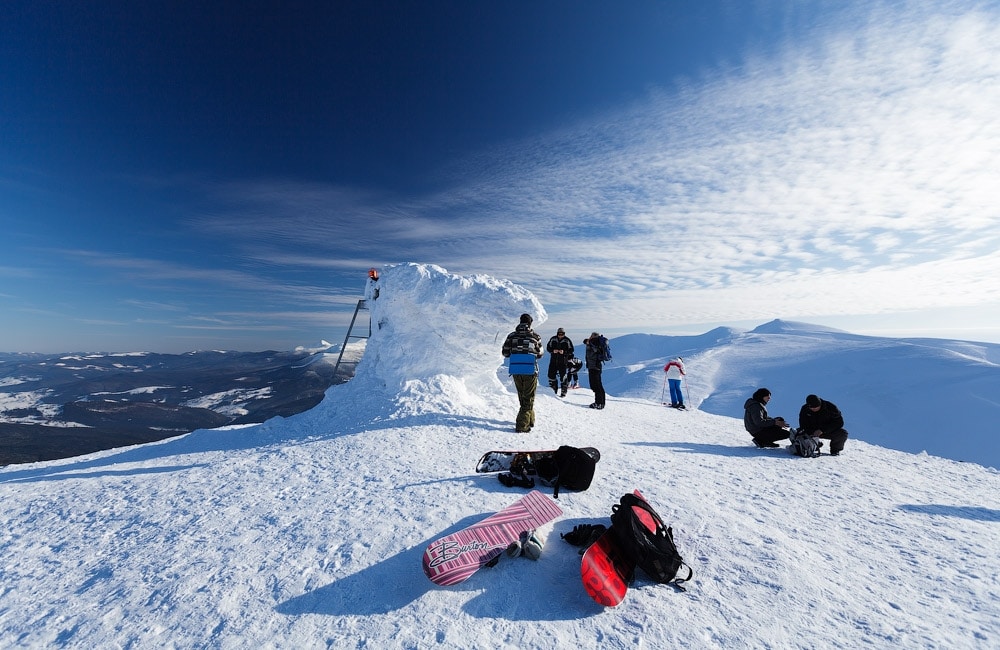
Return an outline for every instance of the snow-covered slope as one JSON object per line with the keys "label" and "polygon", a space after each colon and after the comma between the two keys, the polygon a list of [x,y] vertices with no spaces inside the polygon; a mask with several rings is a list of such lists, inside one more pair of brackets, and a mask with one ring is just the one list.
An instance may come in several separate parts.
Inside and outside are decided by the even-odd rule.
{"label": "snow-covered slope", "polygon": [[855,335],[819,326],[775,320],[746,333],[721,328],[696,337],[630,335],[614,340],[615,362],[605,372],[605,385],[612,394],[659,400],[663,390],[663,365],[671,355],[683,355],[686,364],[688,401],[701,410],[742,419],[743,403],[757,387],[767,386],[773,394],[767,410],[794,423],[807,394],[814,393],[839,405],[852,438],[915,453],[926,451],[931,454],[1000,468],[1000,369],[1000,345],[935,339],[895,339]]}
{"label": "snow-covered slope", "polygon": [[[908,454],[853,439],[839,458],[803,459],[751,447],[739,420],[702,411],[677,412],[648,399],[612,392],[605,411],[589,410],[589,390],[572,391],[564,401],[540,390],[537,427],[528,435],[512,433],[517,397],[499,367],[499,340],[534,300],[524,290],[487,278],[458,278],[432,266],[406,265],[383,269],[376,328],[355,380],[330,389],[324,402],[307,413],[240,429],[200,431],[161,443],[0,470],[3,523],[0,534],[0,647],[273,648],[719,648],[991,648],[1000,642],[1000,562],[995,549],[1000,516],[1000,476],[996,470],[922,454]],[[546,544],[540,561],[506,559],[457,587],[439,588],[424,578],[419,559],[428,542],[499,509],[523,493],[472,471],[477,457],[489,448],[564,444],[597,446],[603,455],[591,490],[560,495],[565,515],[539,531]],[[686,594],[639,579],[619,608],[606,610],[593,603],[581,588],[578,550],[558,538],[578,523],[605,523],[618,496],[638,486],[672,527],[680,550],[696,574]],[[456,351],[465,345],[485,358],[469,364]]]}

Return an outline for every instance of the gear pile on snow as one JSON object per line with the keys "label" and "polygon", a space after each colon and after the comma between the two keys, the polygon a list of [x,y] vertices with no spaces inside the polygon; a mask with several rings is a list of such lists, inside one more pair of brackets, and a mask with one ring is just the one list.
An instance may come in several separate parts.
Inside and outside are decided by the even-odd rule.
{"label": "gear pile on snow", "polygon": [[802,457],[814,458],[820,456],[820,448],[824,445],[821,441],[814,437],[808,434],[803,429],[797,429],[790,432],[790,444],[789,449],[794,455]]}
{"label": "gear pile on snow", "polygon": [[[693,569],[685,564],[675,545],[671,528],[665,526],[661,518],[645,499],[632,493],[621,496],[620,503],[612,507],[612,525],[611,529],[624,555],[631,560],[655,582],[671,584],[681,591],[686,590],[681,584],[693,578]],[[688,566],[688,574],[686,578],[675,578],[682,566]]]}

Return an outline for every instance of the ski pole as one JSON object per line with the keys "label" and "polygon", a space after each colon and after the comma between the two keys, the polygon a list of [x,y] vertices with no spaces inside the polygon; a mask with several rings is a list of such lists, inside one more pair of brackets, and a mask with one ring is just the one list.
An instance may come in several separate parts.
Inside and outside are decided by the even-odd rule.
{"label": "ski pole", "polygon": [[665,393],[667,382],[667,378],[666,374],[664,374],[664,378],[663,387],[661,390],[661,403],[665,404],[666,402],[664,401],[665,397]]}

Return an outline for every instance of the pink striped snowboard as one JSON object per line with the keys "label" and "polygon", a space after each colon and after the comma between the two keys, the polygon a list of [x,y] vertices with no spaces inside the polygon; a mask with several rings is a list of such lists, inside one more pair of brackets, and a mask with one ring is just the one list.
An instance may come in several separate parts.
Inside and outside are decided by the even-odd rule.
{"label": "pink striped snowboard", "polygon": [[561,515],[562,511],[555,501],[539,492],[533,490],[510,506],[469,527],[436,540],[430,544],[424,552],[422,562],[424,572],[431,581],[442,586],[454,585],[464,581],[484,565],[501,554],[511,542],[517,540],[522,532],[537,528]]}

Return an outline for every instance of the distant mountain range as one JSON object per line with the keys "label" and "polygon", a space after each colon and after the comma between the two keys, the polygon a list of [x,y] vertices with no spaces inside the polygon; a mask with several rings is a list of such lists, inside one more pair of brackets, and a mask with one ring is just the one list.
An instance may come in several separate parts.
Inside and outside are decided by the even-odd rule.
{"label": "distant mountain range", "polygon": [[[816,393],[840,406],[852,438],[912,453],[926,453],[1000,468],[1000,440],[995,430],[1000,390],[1000,344],[938,339],[897,339],[857,335],[814,324],[775,320],[748,331],[721,327],[696,336],[630,334],[611,339],[615,360],[604,367],[604,384],[610,395],[661,401],[665,385],[662,366],[673,355],[683,355],[688,372],[684,387],[689,408],[741,419],[744,401],[760,385],[773,390],[769,412],[794,420],[807,393]],[[52,355],[0,353],[0,465],[50,460],[172,437],[198,429],[254,423],[304,412],[321,402],[327,387],[350,380],[366,346],[363,342],[349,345],[338,373],[333,375],[338,353],[332,347],[288,352],[195,352],[179,355],[151,354],[94,354]],[[380,383],[393,385],[412,379],[397,373],[434,373],[420,364],[434,362],[395,345],[380,349]],[[500,367],[499,351],[489,339],[482,352],[453,358],[456,373],[475,374],[486,354]],[[499,368],[497,376],[504,382],[507,370]],[[539,362],[545,373],[547,356]]]}
{"label": "distant mountain range", "polygon": [[329,386],[349,380],[365,345],[349,345],[335,374],[339,351],[330,347],[282,352],[236,352],[204,351],[176,355],[148,353],[103,354],[30,354],[0,353],[0,465],[42,461],[73,456],[116,447],[155,441],[202,429],[262,422],[275,416],[287,417],[308,410],[320,402]]}

